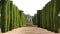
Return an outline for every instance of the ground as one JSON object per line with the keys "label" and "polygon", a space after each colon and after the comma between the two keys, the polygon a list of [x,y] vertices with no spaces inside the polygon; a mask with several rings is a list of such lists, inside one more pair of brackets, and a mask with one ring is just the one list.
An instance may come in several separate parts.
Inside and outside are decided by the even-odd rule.
{"label": "ground", "polygon": [[40,28],[36,27],[20,27],[22,28],[18,28],[11,31],[4,33],[0,33],[3,34],[58,34],[53,32],[52,32],[45,29]]}
{"label": "ground", "polygon": [[47,30],[48,29],[38,28],[37,25],[33,25],[32,23],[27,23],[25,27],[21,27],[21,28],[14,29],[11,31],[4,33],[0,33],[1,34],[57,34],[59,33],[55,33]]}

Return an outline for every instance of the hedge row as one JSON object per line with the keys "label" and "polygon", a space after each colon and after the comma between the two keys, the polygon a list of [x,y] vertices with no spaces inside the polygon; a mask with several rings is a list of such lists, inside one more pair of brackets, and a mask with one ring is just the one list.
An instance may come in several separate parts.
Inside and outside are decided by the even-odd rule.
{"label": "hedge row", "polygon": [[[44,6],[42,10],[38,10],[37,13],[37,17],[36,16],[36,15],[33,17],[37,18],[37,19],[38,27],[44,28],[54,32],[58,32],[59,27],[59,23],[58,20],[59,22],[58,15],[58,14],[60,10],[60,3],[59,5],[60,1],[60,0],[52,0],[46,4],[45,7]],[[37,21],[34,19],[35,20],[34,23]]]}
{"label": "hedge row", "polygon": [[26,17],[22,10],[19,10],[17,6],[13,4],[13,1],[7,0],[1,0],[1,5],[2,3],[1,7],[2,5],[1,12],[1,31],[2,33],[7,32],[13,29],[27,25],[26,24],[25,20],[26,22]]}
{"label": "hedge row", "polygon": [[39,24],[37,22],[37,15],[36,13],[33,17],[32,15],[32,20],[34,25],[35,25]]}
{"label": "hedge row", "polygon": [[[1,14],[1,0],[0,2],[0,16]],[[0,24],[1,24],[1,15],[0,17]],[[0,26],[1,26],[1,25],[0,25]]]}

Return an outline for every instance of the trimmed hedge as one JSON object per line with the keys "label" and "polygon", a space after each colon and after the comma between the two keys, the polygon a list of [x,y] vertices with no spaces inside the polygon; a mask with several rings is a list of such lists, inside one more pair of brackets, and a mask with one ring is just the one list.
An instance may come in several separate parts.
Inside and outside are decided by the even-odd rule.
{"label": "trimmed hedge", "polygon": [[7,32],[8,28],[7,30],[7,18],[8,20],[7,16],[8,18],[7,14],[7,10],[8,10],[7,6],[9,1],[4,1],[2,0],[1,3],[2,3],[1,14],[1,28],[2,32]]}
{"label": "trimmed hedge", "polygon": [[[38,25],[38,27],[41,27],[54,32],[58,32],[58,29],[59,29],[59,19],[58,18],[60,18],[58,17],[58,14],[60,12],[60,4],[59,4],[60,3],[60,0],[52,0],[46,4],[44,8],[44,6],[42,10],[40,10],[39,11],[37,10],[37,23],[39,23],[37,24]],[[34,19],[33,20],[35,20],[34,22],[34,24],[36,21],[35,19],[36,19],[36,18],[34,18],[34,17],[36,17],[36,15],[33,16]]]}
{"label": "trimmed hedge", "polygon": [[13,29],[21,27],[26,25],[26,17],[24,13],[22,12],[24,11],[19,10],[17,6],[12,3],[14,2],[7,0],[2,1],[4,0],[1,1],[2,6],[1,11],[1,31],[2,33],[7,32]]}

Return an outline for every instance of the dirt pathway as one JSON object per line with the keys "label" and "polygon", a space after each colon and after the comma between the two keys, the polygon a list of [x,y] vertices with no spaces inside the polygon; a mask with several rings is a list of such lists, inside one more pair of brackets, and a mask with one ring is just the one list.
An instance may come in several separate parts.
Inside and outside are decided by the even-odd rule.
{"label": "dirt pathway", "polygon": [[56,34],[58,33],[51,32],[45,29],[34,27],[20,27],[22,28],[18,28],[8,32],[4,33],[1,34]]}

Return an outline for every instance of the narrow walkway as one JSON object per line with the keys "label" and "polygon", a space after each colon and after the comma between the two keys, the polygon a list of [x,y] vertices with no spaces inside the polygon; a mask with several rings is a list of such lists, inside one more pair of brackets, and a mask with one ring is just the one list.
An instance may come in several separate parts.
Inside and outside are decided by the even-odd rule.
{"label": "narrow walkway", "polygon": [[1,34],[56,34],[58,33],[51,32],[45,29],[34,27],[20,27],[22,28],[18,28],[8,32],[4,33]]}

